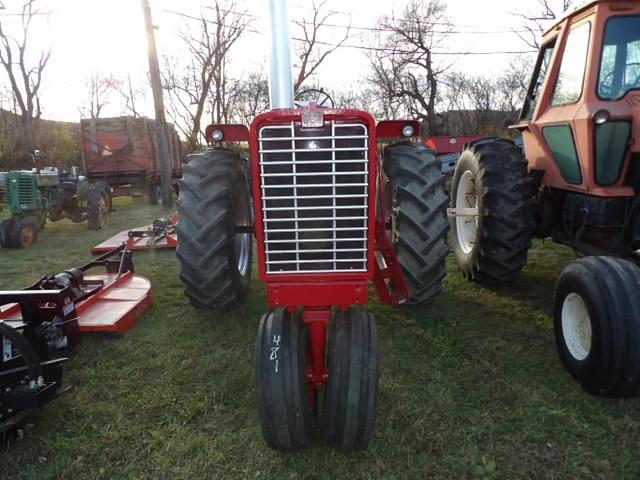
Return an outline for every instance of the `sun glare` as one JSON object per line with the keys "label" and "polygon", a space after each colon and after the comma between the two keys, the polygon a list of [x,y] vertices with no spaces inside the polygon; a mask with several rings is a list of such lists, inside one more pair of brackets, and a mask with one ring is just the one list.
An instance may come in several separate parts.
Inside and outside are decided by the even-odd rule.
{"label": "sun glare", "polygon": [[122,79],[130,75],[135,79],[144,78],[147,67],[146,40],[140,2],[135,0],[111,0],[107,2],[98,0],[56,0],[51,2],[51,14],[48,30],[38,37],[37,43],[43,46],[50,44],[52,50],[51,59],[45,74],[47,82],[43,81],[43,91],[48,99],[44,116],[50,118],[54,116],[59,119],[77,120],[79,113],[78,109],[87,99],[86,81],[91,75],[98,73]]}

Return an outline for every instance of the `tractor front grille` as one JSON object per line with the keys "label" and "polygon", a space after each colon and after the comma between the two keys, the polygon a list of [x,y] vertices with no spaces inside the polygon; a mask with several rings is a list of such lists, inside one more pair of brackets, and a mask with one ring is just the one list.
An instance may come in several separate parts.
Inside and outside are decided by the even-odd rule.
{"label": "tractor front grille", "polygon": [[37,201],[36,197],[37,187],[35,181],[35,174],[19,172],[9,174],[7,180],[6,190],[7,203],[11,209],[17,210],[24,209],[30,209],[37,208]]}
{"label": "tractor front grille", "polygon": [[260,176],[266,261],[266,272],[272,274],[362,272],[367,271],[368,169],[368,132],[365,124],[351,123],[325,122],[322,128],[302,128],[297,122],[283,125],[263,126],[259,132]]}

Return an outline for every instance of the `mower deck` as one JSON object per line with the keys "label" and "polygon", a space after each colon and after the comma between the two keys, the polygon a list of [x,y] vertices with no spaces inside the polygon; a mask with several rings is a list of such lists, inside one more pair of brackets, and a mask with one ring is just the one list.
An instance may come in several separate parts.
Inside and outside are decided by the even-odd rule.
{"label": "mower deck", "polygon": [[[99,332],[109,332],[124,335],[134,326],[136,322],[152,305],[151,285],[149,280],[131,272],[127,272],[116,278],[118,274],[97,274],[84,277],[88,281],[102,281],[105,285],[99,292],[76,305],[80,333]],[[14,303],[0,306],[0,319],[10,322],[22,320],[19,305]]]}
{"label": "mower deck", "polygon": [[91,253],[104,253],[110,251],[126,243],[128,250],[171,249],[175,249],[178,243],[175,228],[177,221],[177,214],[174,213],[166,220],[159,219],[148,225],[128,230],[123,230],[112,237],[97,245],[91,249]]}

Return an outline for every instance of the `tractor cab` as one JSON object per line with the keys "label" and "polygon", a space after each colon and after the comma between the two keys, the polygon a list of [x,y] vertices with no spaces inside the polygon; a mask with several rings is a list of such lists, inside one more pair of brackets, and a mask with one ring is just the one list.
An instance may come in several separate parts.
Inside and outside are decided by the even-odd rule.
{"label": "tractor cab", "polygon": [[522,132],[529,169],[544,174],[543,183],[551,187],[588,193],[593,196],[620,197],[632,196],[640,187],[640,1],[622,2],[611,0],[588,1],[568,13],[545,33],[519,123],[513,127]]}

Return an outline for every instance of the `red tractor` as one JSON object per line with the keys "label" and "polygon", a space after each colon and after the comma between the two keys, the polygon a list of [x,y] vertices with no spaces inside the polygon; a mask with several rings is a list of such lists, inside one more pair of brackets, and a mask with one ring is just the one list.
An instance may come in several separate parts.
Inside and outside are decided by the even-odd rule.
{"label": "red tractor", "polygon": [[[273,39],[271,89],[272,110],[253,119],[250,129],[239,125],[210,125],[205,134],[213,148],[188,156],[180,186],[177,250],[185,292],[193,306],[206,309],[224,308],[243,299],[249,287],[252,264],[252,238],[255,234],[260,279],[266,283],[267,301],[271,310],[260,319],[255,352],[255,377],[259,420],[268,446],[285,452],[308,447],[317,429],[327,442],[342,451],[366,449],[373,432],[376,415],[379,368],[378,339],[374,315],[359,307],[368,304],[368,284],[372,280],[381,301],[388,304],[418,304],[429,300],[440,291],[445,272],[448,196],[434,151],[415,141],[420,126],[414,121],[375,121],[368,112],[329,108],[311,102],[294,109],[286,1],[271,1]],[[249,142],[251,185],[242,152],[223,147],[230,142]]]}
{"label": "red tractor", "polygon": [[570,263],[562,272],[556,284],[554,298],[554,330],[561,360],[571,375],[590,393],[613,396],[637,395],[640,384],[640,249],[640,1],[597,0],[584,3],[556,23],[545,35],[518,125],[512,127],[522,133],[523,150],[507,139],[487,138],[472,142],[460,156],[454,175],[450,214],[454,252],[463,276],[481,283],[493,284],[512,280],[525,264],[532,237],[549,238],[572,247],[582,258]]}

